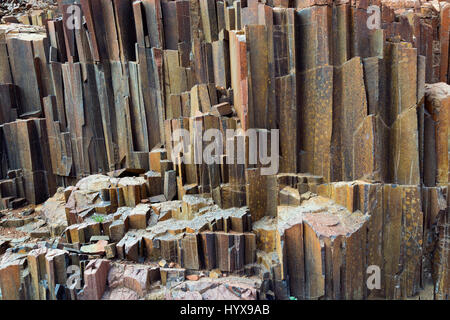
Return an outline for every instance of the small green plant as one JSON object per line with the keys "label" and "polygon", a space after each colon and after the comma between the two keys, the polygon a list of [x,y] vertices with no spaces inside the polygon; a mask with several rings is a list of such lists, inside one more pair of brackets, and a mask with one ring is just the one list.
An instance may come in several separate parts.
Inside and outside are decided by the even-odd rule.
{"label": "small green plant", "polygon": [[104,216],[102,215],[95,215],[91,217],[93,218],[92,219],[97,222],[100,223],[102,223],[104,220]]}

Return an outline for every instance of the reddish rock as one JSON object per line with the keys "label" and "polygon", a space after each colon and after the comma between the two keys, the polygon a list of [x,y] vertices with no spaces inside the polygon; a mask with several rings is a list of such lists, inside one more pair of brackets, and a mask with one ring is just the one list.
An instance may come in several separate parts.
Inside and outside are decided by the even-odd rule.
{"label": "reddish rock", "polygon": [[107,279],[109,289],[110,288],[117,288],[123,286],[123,278],[125,270],[125,265],[121,264],[115,263],[110,268]]}
{"label": "reddish rock", "polygon": [[80,250],[81,250],[81,252],[89,254],[97,254],[104,255],[105,253],[105,248],[108,244],[108,241],[104,240],[100,240],[96,243],[91,245],[82,246]]}
{"label": "reddish rock", "polygon": [[185,279],[192,281],[198,281],[200,277],[197,275],[189,275],[185,277],[187,278]]}

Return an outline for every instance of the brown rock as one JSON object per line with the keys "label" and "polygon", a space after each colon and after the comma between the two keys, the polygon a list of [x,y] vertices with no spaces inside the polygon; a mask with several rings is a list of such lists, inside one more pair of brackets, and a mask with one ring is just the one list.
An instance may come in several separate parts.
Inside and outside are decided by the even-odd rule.
{"label": "brown rock", "polygon": [[16,262],[17,263],[12,263],[5,265],[0,268],[0,286],[2,294],[2,299],[7,300],[21,300],[21,276],[20,278],[21,267],[20,263]]}

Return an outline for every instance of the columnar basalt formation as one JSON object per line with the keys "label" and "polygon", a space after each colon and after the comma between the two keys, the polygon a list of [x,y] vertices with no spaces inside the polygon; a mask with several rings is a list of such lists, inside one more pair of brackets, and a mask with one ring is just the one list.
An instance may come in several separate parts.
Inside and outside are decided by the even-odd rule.
{"label": "columnar basalt formation", "polygon": [[450,299],[449,238],[450,95],[449,62],[450,3],[444,2],[393,1],[159,0],[63,0],[55,8],[3,16],[0,35],[0,298],[45,300],[128,299]]}

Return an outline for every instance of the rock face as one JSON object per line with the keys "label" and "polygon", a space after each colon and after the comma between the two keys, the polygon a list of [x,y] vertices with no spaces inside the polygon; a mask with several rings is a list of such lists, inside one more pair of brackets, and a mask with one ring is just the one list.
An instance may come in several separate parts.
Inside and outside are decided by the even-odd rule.
{"label": "rock face", "polygon": [[228,278],[226,279],[206,279],[199,281],[188,281],[175,287],[171,292],[166,295],[166,299],[171,300],[257,300],[257,293],[258,287],[262,284],[253,280],[247,279],[238,279]]}
{"label": "rock face", "polygon": [[[174,218],[160,220],[163,203],[156,205],[140,204],[133,208],[119,207],[116,213],[108,215],[95,214],[80,223],[70,225],[57,249],[30,247],[31,251],[7,243],[1,271],[12,275],[0,281],[5,299],[62,299],[61,287],[75,283],[70,277],[76,265],[84,270],[83,287],[68,286],[71,297],[78,299],[139,299],[164,297],[168,299],[242,299],[267,298],[270,293],[280,300],[294,297],[298,299],[406,299],[421,295],[423,281],[433,281],[435,286],[435,298],[444,299],[448,296],[445,241],[448,212],[448,192],[446,187],[421,187],[359,181],[315,184],[297,183],[297,190],[288,185],[304,179],[302,174],[277,177],[279,184],[277,195],[279,202],[275,216],[267,216],[252,223],[248,208],[221,209],[212,202],[205,206],[192,206],[200,201],[185,196],[177,206],[180,210],[190,206],[191,221]],[[369,269],[375,266],[381,270],[378,288],[368,287]],[[154,224],[144,223],[144,218],[149,210],[155,217]],[[259,284],[246,287],[243,273]],[[216,279],[219,283],[211,284],[205,279]],[[228,274],[234,278],[235,283],[228,283]],[[31,276],[29,282],[23,277],[27,273]],[[265,286],[273,287],[273,291],[266,291]],[[98,259],[105,256],[111,260]],[[27,259],[27,265],[20,260]]]}
{"label": "rock face", "polygon": [[110,262],[107,260],[103,260],[100,259],[96,260],[92,260],[86,267],[84,273],[84,279],[85,285],[83,289],[78,295],[78,299],[83,300],[98,300],[102,297],[106,287],[106,282],[110,265]]}
{"label": "rock face", "polygon": [[[129,1],[57,0],[57,6],[14,7],[15,0],[0,5],[0,105],[0,299],[72,300],[92,299],[450,299],[448,234],[449,222],[450,109],[449,60],[450,4],[442,1],[373,1],[147,0]],[[77,29],[66,10],[72,5],[81,8],[83,27]],[[374,6],[380,7],[379,22],[373,14]]]}
{"label": "rock face", "polygon": [[444,186],[448,183],[450,170],[449,165],[450,161],[449,154],[450,147],[448,137],[449,137],[450,111],[450,87],[445,83],[440,82],[433,84],[426,84],[425,89],[425,105],[426,115],[425,130],[431,133],[426,137],[429,139],[424,141],[426,148],[425,154],[427,155],[424,160],[424,177],[427,179],[423,182],[428,186]]}
{"label": "rock face", "polygon": [[292,207],[282,206],[278,207],[278,217],[276,227],[276,250],[280,265],[281,280],[289,283],[290,295],[302,299],[317,299],[321,298],[338,299],[364,299],[365,286],[364,279],[366,253],[362,246],[366,241],[366,225],[370,219],[370,215],[364,215],[359,210],[352,213],[342,206],[329,199],[319,196],[303,202],[300,207]]}
{"label": "rock face", "polygon": [[4,266],[0,270],[0,274],[2,278],[1,284],[0,288],[2,293],[2,299],[7,300],[18,300],[22,298],[20,294],[21,293],[20,282],[21,282],[20,275],[20,269],[21,267],[19,263],[12,263]]}
{"label": "rock face", "polygon": [[0,20],[7,22],[19,22],[27,24],[38,25],[42,26],[46,18],[51,18],[55,12],[56,6],[56,2],[52,0],[11,0],[13,1],[2,2],[0,5]]}

